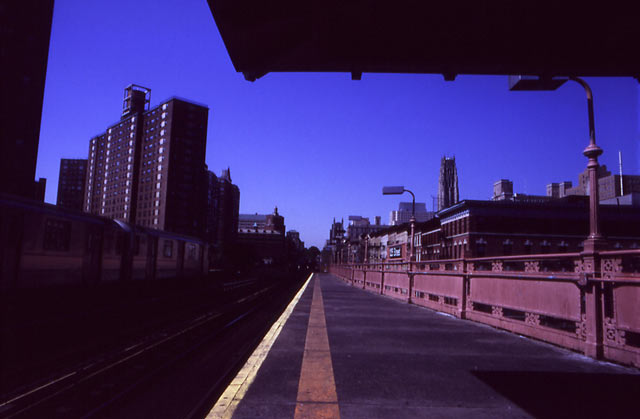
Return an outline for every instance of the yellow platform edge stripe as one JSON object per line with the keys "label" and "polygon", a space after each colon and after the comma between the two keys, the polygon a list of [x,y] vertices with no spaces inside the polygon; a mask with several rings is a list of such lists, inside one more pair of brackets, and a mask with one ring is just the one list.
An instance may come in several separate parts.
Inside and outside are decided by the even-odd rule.
{"label": "yellow platform edge stripe", "polygon": [[219,418],[230,419],[243,398],[256,376],[258,371],[274,343],[308,285],[314,274],[312,273],[281,315],[278,319],[272,326],[261,342],[250,356],[244,365],[228,386],[207,415],[207,419]]}

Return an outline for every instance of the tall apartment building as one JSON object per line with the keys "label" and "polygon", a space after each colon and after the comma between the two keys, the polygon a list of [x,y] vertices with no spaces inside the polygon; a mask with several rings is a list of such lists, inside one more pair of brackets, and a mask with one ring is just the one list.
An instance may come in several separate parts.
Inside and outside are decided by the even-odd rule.
{"label": "tall apartment building", "polygon": [[455,157],[450,158],[442,157],[439,179],[438,190],[438,211],[450,207],[459,201],[458,178]]}
{"label": "tall apartment building", "polygon": [[56,205],[67,208],[75,209],[79,211],[83,210],[84,189],[86,177],[87,163],[87,159],[61,159],[60,165],[57,198]]}
{"label": "tall apartment building", "polygon": [[205,201],[206,197],[203,175],[208,117],[208,108],[182,99],[172,98],[150,109],[150,89],[131,84],[125,90],[122,116],[119,122],[108,127],[106,132],[91,139],[90,143],[85,193],[83,208],[86,212],[162,230],[197,236],[203,236],[206,219]]}
{"label": "tall apartment building", "polygon": [[0,71],[2,75],[0,79],[0,192],[43,201],[46,179],[34,180],[35,176],[44,92],[53,10],[53,0],[0,1]]}

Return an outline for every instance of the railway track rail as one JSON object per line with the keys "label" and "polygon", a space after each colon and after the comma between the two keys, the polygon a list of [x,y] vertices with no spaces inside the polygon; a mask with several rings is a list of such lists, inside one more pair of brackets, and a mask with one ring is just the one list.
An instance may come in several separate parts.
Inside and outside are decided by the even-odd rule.
{"label": "railway track rail", "polygon": [[[10,418],[45,417],[49,418],[110,417],[109,411],[118,402],[150,384],[153,378],[163,371],[179,364],[182,360],[215,341],[221,342],[241,324],[271,303],[280,286],[272,284],[229,303],[219,309],[206,312],[179,327],[154,333],[141,339],[136,343],[88,361],[83,365],[52,378],[46,382],[25,390],[4,400],[0,400],[0,418]],[[235,360],[224,367],[231,374],[241,358],[238,354],[250,351],[254,342],[245,338],[242,347],[232,356]],[[225,374],[221,374],[211,386],[218,386],[225,381]]]}

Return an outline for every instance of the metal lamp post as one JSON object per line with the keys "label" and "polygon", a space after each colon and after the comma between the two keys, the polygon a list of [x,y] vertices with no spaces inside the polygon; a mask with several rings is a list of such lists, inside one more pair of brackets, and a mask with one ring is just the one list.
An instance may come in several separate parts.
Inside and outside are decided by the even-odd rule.
{"label": "metal lamp post", "polygon": [[415,214],[415,196],[413,192],[409,190],[404,188],[404,186],[385,186],[382,191],[383,195],[400,195],[406,192],[410,193],[412,197],[412,215],[410,221],[411,234],[410,238],[409,257],[410,262],[414,260],[414,239],[415,221],[416,223]]}
{"label": "metal lamp post", "polygon": [[593,103],[593,96],[592,91],[588,84],[579,77],[557,78],[543,78],[535,76],[509,76],[509,89],[513,91],[555,90],[562,85],[568,80],[574,81],[579,84],[584,88],[587,99],[589,130],[589,144],[582,153],[588,158],[589,192],[590,201],[589,212],[590,230],[588,238],[584,241],[584,249],[585,253],[594,253],[605,246],[606,242],[600,230],[599,215],[599,196],[597,175],[598,163],[598,156],[602,154],[603,150],[596,145]]}
{"label": "metal lamp post", "polygon": [[576,265],[576,271],[581,272],[582,276],[578,283],[585,290],[584,297],[585,314],[587,323],[585,343],[585,354],[597,358],[601,358],[604,352],[603,343],[604,338],[603,321],[603,284],[597,281],[589,281],[589,277],[595,277],[599,267],[599,255],[598,251],[606,246],[606,241],[600,232],[599,215],[599,196],[597,179],[598,157],[604,151],[596,145],[595,136],[593,101],[593,95],[590,87],[585,81],[577,77],[571,77],[562,79],[546,78],[539,78],[528,76],[510,76],[509,80],[510,90],[555,90],[568,80],[575,81],[584,88],[587,98],[589,129],[589,144],[582,153],[588,158],[587,168],[589,177],[589,214],[590,232],[584,243],[582,258]]}

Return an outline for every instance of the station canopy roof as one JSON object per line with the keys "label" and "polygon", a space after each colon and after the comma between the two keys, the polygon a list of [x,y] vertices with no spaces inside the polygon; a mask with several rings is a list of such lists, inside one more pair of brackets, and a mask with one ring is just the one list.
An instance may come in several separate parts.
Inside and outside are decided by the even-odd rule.
{"label": "station canopy roof", "polygon": [[501,75],[520,74],[544,76],[640,76],[638,49],[640,30],[634,2],[614,0],[594,2],[536,0],[438,0],[208,0],[211,11],[236,70],[252,81],[270,72],[348,72],[357,80],[362,73],[434,73],[452,79],[459,74],[488,74]]}

